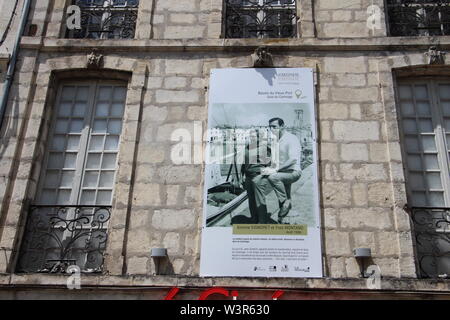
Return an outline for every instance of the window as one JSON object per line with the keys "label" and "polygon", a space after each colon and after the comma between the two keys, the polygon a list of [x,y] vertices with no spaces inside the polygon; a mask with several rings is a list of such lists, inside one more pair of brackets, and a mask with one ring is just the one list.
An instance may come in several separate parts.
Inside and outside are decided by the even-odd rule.
{"label": "window", "polygon": [[110,39],[130,39],[134,38],[139,5],[139,0],[74,0],[73,4],[79,6],[81,10],[81,29],[68,30],[66,35],[70,38]]}
{"label": "window", "polygon": [[225,0],[225,12],[224,25],[226,38],[288,38],[296,36],[296,24],[297,20],[296,7],[296,0]]}
{"label": "window", "polygon": [[450,82],[430,81],[403,83],[399,86],[399,99],[403,133],[403,139],[408,171],[407,175],[410,203],[415,207],[441,207],[450,206],[450,178],[449,174],[450,138]]}
{"label": "window", "polygon": [[441,277],[450,274],[450,211],[450,81],[435,79],[424,80],[401,82],[398,89],[399,104],[406,172],[408,199],[412,212],[419,266],[422,277]]}
{"label": "window", "polygon": [[95,272],[102,271],[103,257],[107,236],[107,226],[110,215],[119,146],[126,95],[126,86],[121,83],[92,82],[84,83],[64,84],[60,89],[57,99],[57,106],[52,123],[36,200],[30,211],[19,264],[19,272],[61,272],[71,265],[78,265],[84,272]]}
{"label": "window", "polygon": [[391,36],[425,36],[446,35],[450,35],[450,0],[445,0],[386,0],[388,14],[389,28]]}

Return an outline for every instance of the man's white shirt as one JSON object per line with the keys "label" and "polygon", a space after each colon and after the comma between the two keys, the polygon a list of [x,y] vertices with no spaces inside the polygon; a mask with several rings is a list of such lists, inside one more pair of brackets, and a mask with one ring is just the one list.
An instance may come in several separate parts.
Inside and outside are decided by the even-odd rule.
{"label": "man's white shirt", "polygon": [[296,170],[301,171],[301,158],[302,148],[298,137],[287,131],[285,131],[283,135],[280,139],[278,145],[279,143],[279,152],[278,156],[279,158],[278,167],[285,163],[290,159],[296,159],[296,163],[282,170]]}

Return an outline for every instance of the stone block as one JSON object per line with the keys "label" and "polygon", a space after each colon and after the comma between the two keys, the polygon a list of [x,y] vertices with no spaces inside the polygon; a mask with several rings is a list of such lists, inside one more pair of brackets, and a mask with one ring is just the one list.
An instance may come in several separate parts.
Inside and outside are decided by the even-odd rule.
{"label": "stone block", "polygon": [[164,87],[167,89],[172,89],[183,88],[185,87],[187,83],[187,79],[182,77],[168,77],[164,79]]}
{"label": "stone block", "polygon": [[366,144],[358,143],[352,143],[348,144],[342,144],[341,147],[341,156],[342,160],[347,161],[368,161],[369,157],[369,155],[368,148]]}
{"label": "stone block", "polygon": [[340,165],[340,169],[343,179],[353,181],[374,181],[387,180],[388,178],[384,164],[371,164],[359,163],[349,164],[345,163]]}
{"label": "stone block", "polygon": [[347,256],[351,254],[349,235],[347,232],[335,231],[328,231],[325,233],[326,251],[327,254],[333,256]]}
{"label": "stone block", "polygon": [[373,184],[369,184],[368,189],[369,206],[388,207],[393,206],[392,195],[393,197],[392,185],[389,183],[377,183]]}
{"label": "stone block", "polygon": [[163,10],[168,10],[171,12],[196,12],[197,10],[197,5],[198,1],[191,1],[185,2],[187,1],[171,0],[166,0],[162,1],[158,1],[157,5],[157,9],[158,11]]}
{"label": "stone block", "polygon": [[155,96],[156,102],[161,104],[172,103],[198,103],[200,99],[200,94],[198,90],[183,91],[167,90],[157,90]]}
{"label": "stone block", "polygon": [[187,112],[187,116],[189,120],[203,120],[203,121],[207,119],[207,108],[202,106],[193,106],[189,107]]}
{"label": "stone block", "polygon": [[362,1],[360,0],[319,0],[318,3],[318,10],[340,10],[344,9],[348,10],[353,9],[361,9],[362,7]]}
{"label": "stone block", "polygon": [[157,206],[161,205],[160,185],[158,184],[135,183],[133,197],[133,204],[140,207],[147,206]]}
{"label": "stone block", "polygon": [[339,160],[338,144],[334,143],[322,143],[320,146],[320,157],[322,161],[325,160],[333,161],[334,162],[338,162]]}
{"label": "stone block", "polygon": [[365,74],[367,71],[367,65],[365,57],[327,57],[325,60],[325,73],[356,73]]}
{"label": "stone block", "polygon": [[325,206],[335,207],[346,206],[351,205],[351,199],[350,184],[346,183],[336,183],[325,182],[323,185],[323,202]]}
{"label": "stone block", "polygon": [[376,141],[380,139],[380,124],[375,121],[360,121],[362,122],[354,121],[335,121],[333,127],[333,131],[335,139],[341,141]]}
{"label": "stone block", "polygon": [[200,75],[201,68],[200,61],[198,60],[190,59],[192,60],[184,59],[173,59],[169,60],[165,60],[165,73],[168,75],[178,74],[179,75]]}
{"label": "stone block", "polygon": [[330,272],[329,276],[332,278],[344,278],[346,277],[345,258],[340,257],[342,258],[330,258],[330,266],[329,270]]}
{"label": "stone block", "polygon": [[370,160],[373,162],[387,162],[388,160],[388,154],[387,145],[384,143],[372,143],[374,144],[370,144]]}
{"label": "stone block", "polygon": [[353,241],[354,248],[371,248],[372,254],[373,255],[377,253],[376,250],[375,236],[373,232],[364,232],[358,231],[352,233]]}
{"label": "stone block", "polygon": [[173,13],[175,14],[170,14],[170,21],[175,24],[195,24],[193,23],[197,21],[197,19],[196,15],[192,14],[178,13]]}
{"label": "stone block", "polygon": [[147,257],[132,257],[128,259],[127,264],[127,274],[134,275],[144,275],[148,274],[148,266],[149,258]]}
{"label": "stone block", "polygon": [[360,278],[361,276],[361,270],[357,260],[353,257],[349,258],[346,258],[345,261],[345,265],[347,276],[347,277],[352,278]]}
{"label": "stone block", "polygon": [[347,119],[348,117],[348,107],[346,104],[336,103],[322,103],[319,105],[320,109],[320,119]]}
{"label": "stone block", "polygon": [[393,224],[391,219],[392,213],[392,209],[376,208],[349,208],[347,209],[340,209],[339,215],[339,219],[341,228],[374,230],[374,229],[383,230],[393,229]]}
{"label": "stone block", "polygon": [[335,83],[337,87],[364,87],[367,85],[366,76],[365,74],[337,74]]}
{"label": "stone block", "polygon": [[339,170],[339,166],[335,163],[327,163],[324,168],[323,171],[325,174],[325,180],[330,181],[338,181],[342,180],[340,174]]}
{"label": "stone block", "polygon": [[163,240],[163,246],[168,249],[168,255],[170,256],[176,254],[178,254],[180,249],[181,244],[180,243],[180,234],[178,233],[170,232],[165,235],[165,236]]}
{"label": "stone block", "polygon": [[332,87],[331,90],[331,97],[332,101],[341,102],[360,103],[364,102],[371,103],[375,102],[379,100],[379,88],[375,87],[354,88],[350,88],[346,87],[344,88]]}
{"label": "stone block", "polygon": [[353,202],[355,206],[367,206],[368,204],[367,185],[362,183],[357,183],[352,186],[352,192]]}
{"label": "stone block", "polygon": [[200,166],[192,166],[167,166],[159,168],[158,173],[159,177],[166,183],[173,184],[194,183],[193,184],[201,182],[202,171]]}
{"label": "stone block", "polygon": [[166,188],[166,204],[169,206],[175,206],[179,204],[179,200],[178,202],[180,191],[180,186],[178,185],[167,185]]}
{"label": "stone block", "polygon": [[318,31],[320,35],[327,38],[349,38],[368,37],[371,29],[367,28],[366,21],[362,22],[354,22],[352,23],[348,22],[324,23],[322,30]]}
{"label": "stone block", "polygon": [[[379,249],[379,254],[382,255],[400,255],[399,244],[399,234],[395,232],[379,232],[377,234]],[[410,253],[412,253],[412,244],[410,248],[411,249]]]}
{"label": "stone block", "polygon": [[186,230],[193,227],[195,223],[196,218],[194,210],[190,209],[179,210],[165,209],[154,211],[152,219],[152,224],[154,228],[162,230],[174,230],[181,229]]}
{"label": "stone block", "polygon": [[327,229],[336,229],[337,227],[337,210],[332,208],[325,208],[324,211],[324,227]]}

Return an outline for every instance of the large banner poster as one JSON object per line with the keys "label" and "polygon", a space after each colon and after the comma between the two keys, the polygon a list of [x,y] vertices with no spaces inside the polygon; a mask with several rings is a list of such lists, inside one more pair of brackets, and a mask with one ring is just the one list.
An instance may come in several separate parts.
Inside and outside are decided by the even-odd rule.
{"label": "large banner poster", "polygon": [[322,269],[316,137],[313,70],[308,68],[263,68],[259,69],[215,69],[211,71],[204,199],[201,259],[201,276],[274,277],[322,277]]}

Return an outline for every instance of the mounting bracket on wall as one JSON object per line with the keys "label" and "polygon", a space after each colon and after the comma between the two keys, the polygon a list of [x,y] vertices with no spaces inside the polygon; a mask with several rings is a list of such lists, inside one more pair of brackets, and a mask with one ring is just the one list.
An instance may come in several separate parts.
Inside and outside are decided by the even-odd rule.
{"label": "mounting bracket on wall", "polygon": [[102,67],[103,61],[103,55],[94,50],[89,54],[87,56],[87,65],[86,65],[88,69],[97,69]]}
{"label": "mounting bracket on wall", "polygon": [[252,53],[253,67],[256,68],[269,68],[273,67],[273,59],[272,54],[268,52],[268,47],[263,46],[259,46],[255,51],[253,55]]}
{"label": "mounting bracket on wall", "polygon": [[425,54],[428,58],[428,64],[433,65],[445,64],[445,58],[446,52],[438,50],[436,46],[431,46]]}
{"label": "mounting bracket on wall", "polygon": [[0,78],[4,78],[4,73],[5,75],[8,67],[10,56],[9,54],[0,54]]}

